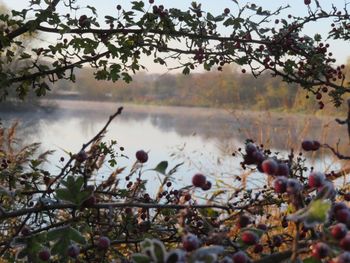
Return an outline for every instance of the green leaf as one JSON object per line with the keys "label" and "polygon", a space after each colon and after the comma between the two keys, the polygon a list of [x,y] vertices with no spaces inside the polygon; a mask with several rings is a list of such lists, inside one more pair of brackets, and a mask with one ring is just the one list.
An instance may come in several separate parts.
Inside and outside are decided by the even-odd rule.
{"label": "green leaf", "polygon": [[154,239],[153,242],[153,248],[154,252],[157,262],[164,262],[165,258],[166,252],[165,248],[162,242],[158,240]]}
{"label": "green leaf", "polygon": [[143,12],[144,2],[142,1],[133,1],[132,4],[133,4],[132,9],[142,12]]}
{"label": "green leaf", "polygon": [[190,71],[189,67],[185,67],[182,72],[184,75],[188,75],[190,72]]}
{"label": "green leaf", "polygon": [[69,236],[71,240],[75,241],[75,242],[83,245],[86,244],[86,240],[85,239],[81,234],[80,232],[73,228],[70,228],[69,231]]}
{"label": "green leaf", "polygon": [[310,205],[308,210],[308,214],[305,220],[309,223],[307,224],[321,223],[325,223],[327,219],[329,210],[330,210],[331,206],[331,202],[328,200],[314,200]]}
{"label": "green leaf", "polygon": [[56,192],[56,197],[61,200],[69,202],[74,204],[75,198],[75,197],[71,195],[71,192],[67,189],[56,189],[55,194]]}
{"label": "green leaf", "polygon": [[163,161],[159,163],[153,170],[158,172],[164,175],[166,174],[166,170],[168,166],[168,162],[167,161]]}
{"label": "green leaf", "polygon": [[331,207],[331,201],[327,199],[327,200],[322,199],[318,199],[311,202],[308,207],[299,210],[295,213],[291,215],[288,216],[287,219],[293,221],[302,221],[306,227],[312,227],[318,224],[321,224],[326,222],[328,217],[329,211]]}

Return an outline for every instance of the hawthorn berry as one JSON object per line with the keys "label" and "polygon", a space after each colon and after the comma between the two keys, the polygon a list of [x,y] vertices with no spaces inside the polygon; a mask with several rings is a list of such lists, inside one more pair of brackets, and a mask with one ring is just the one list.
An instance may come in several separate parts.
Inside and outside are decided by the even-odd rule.
{"label": "hawthorn berry", "polygon": [[320,147],[320,143],[317,141],[305,140],[302,142],[302,146],[303,150],[308,151],[315,151],[319,149]]}
{"label": "hawthorn berry", "polygon": [[242,251],[239,251],[235,253],[232,257],[232,258],[234,262],[235,263],[246,263],[250,260],[249,259],[246,253]]}
{"label": "hawthorn berry", "polygon": [[345,208],[347,209],[341,209],[336,211],[335,214],[335,219],[339,222],[346,224],[350,221],[350,214],[349,209]]}
{"label": "hawthorn berry", "polygon": [[326,178],[324,174],[325,173],[317,172],[312,172],[309,176],[308,181],[308,185],[312,188],[317,187],[321,187],[323,184]]}
{"label": "hawthorn berry", "polygon": [[312,246],[312,256],[319,259],[323,259],[323,258],[327,257],[330,251],[330,249],[328,245],[326,243],[322,242],[318,242]]}
{"label": "hawthorn berry", "polygon": [[278,176],[289,176],[289,167],[287,163],[283,162],[281,163],[279,163],[278,166],[276,174]]}
{"label": "hawthorn berry", "polygon": [[143,150],[140,150],[136,152],[136,158],[140,163],[144,163],[148,161],[148,153]]}
{"label": "hawthorn berry", "polygon": [[278,167],[278,166],[277,162],[273,159],[269,158],[262,162],[262,169],[264,172],[265,173],[269,175],[275,175],[277,171]]}
{"label": "hawthorn berry", "polygon": [[227,16],[230,12],[230,9],[229,8],[225,8],[224,11],[224,12]]}
{"label": "hawthorn berry", "polygon": [[288,179],[287,181],[286,192],[290,194],[295,194],[299,192],[302,188],[302,186],[300,182],[296,179]]}
{"label": "hawthorn berry", "polygon": [[105,236],[101,236],[101,238],[100,236],[97,243],[97,247],[100,249],[105,250],[109,248],[110,244],[110,240],[109,238]]}
{"label": "hawthorn berry", "polygon": [[260,244],[256,244],[254,247],[254,251],[253,249],[254,253],[258,253],[257,254],[262,252],[263,250],[263,246]]}
{"label": "hawthorn berry", "polygon": [[192,251],[200,247],[200,241],[196,235],[190,233],[186,235],[182,238],[182,245],[185,250],[189,252],[190,251]]}
{"label": "hawthorn berry", "polygon": [[346,251],[344,252],[334,259],[332,259],[332,262],[337,263],[349,263],[350,261],[350,252]]}
{"label": "hawthorn berry", "polygon": [[275,247],[279,247],[281,246],[283,242],[283,238],[279,235],[275,235],[274,237],[273,235],[273,238],[272,242],[273,240],[273,244]]}
{"label": "hawthorn berry", "polygon": [[73,244],[69,246],[67,252],[68,256],[72,258],[77,258],[80,252],[80,248],[75,244]]}
{"label": "hawthorn berry", "polygon": [[211,189],[212,185],[213,184],[209,181],[207,181],[205,185],[200,188],[205,191],[206,191]]}
{"label": "hawthorn berry", "polygon": [[347,251],[350,251],[350,234],[348,234],[343,238],[341,239],[339,243],[340,247]]}
{"label": "hawthorn berry", "polygon": [[252,143],[247,143],[245,149],[245,150],[248,155],[252,155],[253,153],[257,151],[257,147]]}
{"label": "hawthorn berry", "polygon": [[311,4],[311,0],[304,0],[304,4],[306,5],[310,5]]}
{"label": "hawthorn berry", "polygon": [[42,249],[40,252],[39,250],[38,256],[40,260],[44,261],[48,261],[50,259],[51,255],[50,250],[47,248]]}
{"label": "hawthorn berry", "polygon": [[246,215],[242,214],[244,215],[240,215],[238,220],[237,225],[238,227],[243,228],[250,224],[251,222],[250,223],[250,218]]}
{"label": "hawthorn berry", "polygon": [[193,186],[198,187],[204,187],[206,183],[206,178],[203,174],[199,173],[195,174],[192,178],[192,182]]}
{"label": "hawthorn berry", "polygon": [[333,238],[337,239],[341,239],[345,237],[348,231],[348,230],[345,224],[341,223],[339,223],[335,225],[331,228],[331,234],[333,237]]}
{"label": "hawthorn berry", "polygon": [[82,17],[81,15],[78,21],[79,26],[83,28],[84,27],[88,27],[86,28],[90,27],[90,22],[87,16],[86,15],[82,15]]}
{"label": "hawthorn berry", "polygon": [[258,151],[253,152],[252,157],[254,159],[255,163],[259,163],[257,164],[261,163],[265,160],[265,156],[263,154],[260,150],[256,150]]}
{"label": "hawthorn berry", "polygon": [[76,158],[77,162],[81,163],[87,160],[88,157],[86,152],[83,150],[81,150],[76,156]]}
{"label": "hawthorn berry", "polygon": [[344,200],[346,201],[350,201],[350,193],[348,192],[349,193],[345,193],[344,196]]}
{"label": "hawthorn berry", "polygon": [[283,177],[279,177],[274,180],[273,184],[275,192],[280,194],[286,192],[287,187],[287,183],[288,179],[286,177],[282,176]]}
{"label": "hawthorn berry", "polygon": [[245,231],[241,234],[241,238],[244,244],[245,243],[247,245],[254,245],[258,242],[259,238],[257,234],[249,230],[246,231]]}

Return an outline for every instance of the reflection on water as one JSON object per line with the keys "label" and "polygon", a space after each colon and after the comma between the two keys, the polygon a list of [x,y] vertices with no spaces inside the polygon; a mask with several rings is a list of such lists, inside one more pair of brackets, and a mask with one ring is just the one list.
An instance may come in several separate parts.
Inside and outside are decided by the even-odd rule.
{"label": "reflection on water", "polygon": [[[346,129],[337,125],[332,118],[319,118],[308,116],[296,115],[242,112],[231,112],[222,110],[176,107],[144,106],[126,105],[122,115],[117,117],[109,127],[106,139],[116,139],[120,145],[125,147],[125,153],[129,158],[122,158],[119,162],[120,166],[130,165],[135,160],[134,153],[141,148],[150,152],[149,168],[153,167],[162,160],[169,160],[172,166],[182,161],[186,162],[175,179],[186,184],[190,182],[191,173],[199,171],[211,175],[229,182],[233,182],[233,177],[242,173],[239,163],[239,158],[234,159],[230,154],[243,145],[245,139],[249,138],[268,146],[277,151],[293,148],[298,152],[300,148],[300,141],[305,138],[315,139],[335,145],[338,139],[347,140]],[[1,113],[0,117],[7,123],[15,119],[20,120],[19,138],[25,138],[28,142],[41,141],[43,150],[52,149],[57,151],[50,158],[52,172],[60,169],[56,166],[60,157],[65,155],[64,151],[76,153],[83,144],[91,138],[103,127],[109,116],[120,106],[112,103],[61,101],[57,101],[58,109],[50,113],[39,111],[15,113],[11,112]],[[326,169],[334,160],[329,155],[324,162],[315,164]],[[156,174],[150,172],[145,175],[152,180],[158,178]],[[112,171],[107,166],[102,172],[102,176],[106,176]],[[321,152],[322,161],[327,152]],[[255,175],[260,179],[263,175]],[[347,141],[343,145],[348,146]]]}

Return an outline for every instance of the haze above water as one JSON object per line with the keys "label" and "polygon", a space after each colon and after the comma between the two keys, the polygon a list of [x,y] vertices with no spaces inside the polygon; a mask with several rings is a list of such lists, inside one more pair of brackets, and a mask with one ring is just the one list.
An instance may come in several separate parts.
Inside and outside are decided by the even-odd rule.
{"label": "haze above water", "polygon": [[[125,148],[124,154],[129,158],[122,157],[118,159],[118,166],[130,166],[135,160],[135,151],[142,149],[149,151],[149,161],[146,168],[154,168],[160,161],[167,160],[170,168],[181,162],[185,162],[176,175],[176,182],[182,185],[189,184],[192,174],[196,172],[201,172],[217,179],[221,179],[230,184],[234,182],[235,176],[241,175],[243,171],[239,164],[242,158],[232,157],[232,153],[244,145],[245,139],[250,138],[286,155],[285,150],[293,148],[297,154],[300,149],[300,143],[302,139],[309,138],[316,139],[334,146],[340,137],[343,142],[344,147],[348,148],[348,138],[345,127],[338,126],[333,118],[285,114],[230,111],[223,109],[217,109],[153,106],[140,106],[115,103],[99,102],[67,101],[54,101],[58,108],[51,112],[40,111],[14,112],[10,111],[0,112],[0,117],[6,125],[15,120],[19,120],[20,126],[18,137],[22,139],[23,143],[40,141],[42,150],[55,150],[54,154],[49,158],[50,163],[45,167],[56,174],[62,164],[58,161],[61,156],[68,158],[64,151],[75,153],[103,127],[107,120],[109,115],[113,114],[119,106],[124,106],[124,112],[112,122],[108,129],[106,140],[117,140],[118,145]],[[336,161],[328,151],[323,151],[317,156],[308,153],[311,163],[319,169],[337,169],[342,164]],[[256,172],[248,180],[253,185],[266,177]],[[158,180],[158,176],[154,171],[145,172],[145,178],[152,180]],[[106,163],[99,176],[107,177],[112,170]]]}

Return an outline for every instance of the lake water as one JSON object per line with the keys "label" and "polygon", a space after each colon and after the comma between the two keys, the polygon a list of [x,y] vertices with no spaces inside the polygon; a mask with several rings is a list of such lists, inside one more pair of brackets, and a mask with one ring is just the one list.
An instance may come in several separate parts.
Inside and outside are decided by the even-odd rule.
{"label": "lake water", "polygon": [[[118,158],[118,166],[130,166],[135,160],[135,151],[142,149],[149,152],[149,160],[145,168],[154,168],[160,161],[167,160],[170,168],[181,162],[184,162],[175,177],[176,184],[185,185],[189,184],[194,173],[201,172],[214,179],[219,179],[227,183],[228,187],[241,184],[235,178],[242,175],[243,171],[240,166],[241,157],[232,157],[232,153],[244,145],[245,139],[250,138],[286,155],[286,150],[292,148],[298,153],[302,139],[308,138],[315,139],[335,145],[340,137],[344,143],[344,152],[348,147],[348,139],[345,127],[338,126],[333,118],[286,114],[233,111],[222,109],[188,108],[184,107],[140,106],[118,103],[73,101],[49,101],[58,108],[50,113],[42,110],[22,112],[2,111],[0,117],[6,125],[15,120],[20,122],[18,137],[22,138],[22,142],[42,142],[41,150],[55,150],[46,167],[53,173],[57,173],[62,165],[59,161],[60,156],[67,156],[65,151],[75,153],[104,126],[109,116],[114,113],[119,106],[124,106],[123,113],[112,122],[108,129],[106,140],[117,140],[119,145],[125,148],[124,154],[129,158]],[[345,163],[338,162],[327,150],[320,153],[305,155],[310,159],[309,164],[323,170],[338,169]],[[265,180],[265,176],[259,173],[252,173],[248,177],[248,183],[252,188]],[[106,178],[113,169],[106,165],[98,175],[102,178]],[[151,181],[158,180],[158,175],[150,171],[144,175]]]}

